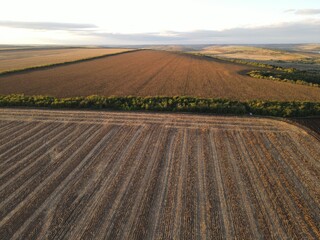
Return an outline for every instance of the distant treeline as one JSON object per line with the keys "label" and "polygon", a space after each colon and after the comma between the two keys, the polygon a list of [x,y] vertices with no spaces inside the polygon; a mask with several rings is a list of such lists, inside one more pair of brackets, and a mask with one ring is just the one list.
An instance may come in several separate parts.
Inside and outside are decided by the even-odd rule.
{"label": "distant treeline", "polygon": [[22,94],[15,94],[13,95],[0,95],[0,107],[21,107],[25,106],[30,107],[42,107],[55,108],[98,109],[131,110],[165,111],[176,112],[198,112],[220,114],[233,114],[237,115],[250,114],[254,114],[266,116],[293,117],[311,116],[320,115],[320,102],[305,102],[301,101],[287,102],[255,100],[245,101],[237,101],[224,99],[200,98],[179,96],[171,97],[135,97],[131,96],[123,97],[112,97],[92,96],[84,97],[58,98],[47,96],[26,96]]}

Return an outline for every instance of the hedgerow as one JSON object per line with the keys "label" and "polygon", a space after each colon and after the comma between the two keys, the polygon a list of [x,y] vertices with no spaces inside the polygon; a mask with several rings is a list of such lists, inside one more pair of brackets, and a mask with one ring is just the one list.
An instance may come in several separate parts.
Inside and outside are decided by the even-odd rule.
{"label": "hedgerow", "polygon": [[35,107],[58,108],[96,109],[132,110],[164,111],[175,112],[198,112],[220,114],[230,114],[241,115],[249,113],[266,116],[291,117],[313,116],[320,115],[320,102],[313,102],[295,101],[291,102],[269,101],[257,100],[243,101],[239,101],[224,99],[200,98],[184,96],[164,97],[136,97],[132,96],[122,97],[110,97],[96,96],[64,98],[58,98],[47,96],[26,96],[22,94],[14,94],[10,95],[0,95],[0,107]]}

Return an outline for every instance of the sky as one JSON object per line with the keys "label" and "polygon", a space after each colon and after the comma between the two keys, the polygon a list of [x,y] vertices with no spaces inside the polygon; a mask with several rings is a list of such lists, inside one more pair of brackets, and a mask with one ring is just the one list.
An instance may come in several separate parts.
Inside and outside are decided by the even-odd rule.
{"label": "sky", "polygon": [[320,43],[320,0],[271,0],[267,1],[255,0],[131,0],[92,0],[88,1],[60,0],[51,1],[45,0],[2,0],[0,11],[0,44],[51,44],[74,45],[103,45],[166,44],[257,44],[280,43]]}

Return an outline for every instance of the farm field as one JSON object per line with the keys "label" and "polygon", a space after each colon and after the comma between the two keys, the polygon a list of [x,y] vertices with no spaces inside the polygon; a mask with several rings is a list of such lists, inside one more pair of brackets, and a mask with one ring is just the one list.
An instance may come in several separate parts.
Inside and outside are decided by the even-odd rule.
{"label": "farm field", "polygon": [[0,49],[0,73],[6,71],[13,70],[22,69],[30,67],[46,65],[59,63],[72,61],[99,56],[129,51],[131,49],[122,49],[92,48],[71,48],[53,49],[47,48],[49,49]]}
{"label": "farm field", "polygon": [[[227,46],[212,46],[206,47],[199,51],[200,53],[218,56],[220,57],[242,59],[259,60],[263,60],[265,61],[270,60],[293,61],[297,61],[306,59],[313,58],[319,59],[320,58],[319,54],[307,52],[301,46],[301,49],[295,49],[298,51],[289,51],[281,49],[274,49],[258,47],[248,46],[234,46],[231,45]],[[308,45],[303,46],[307,49]]]}
{"label": "farm field", "polygon": [[168,96],[185,95],[198,97],[225,98],[240,100],[260,99],[267,100],[301,100],[320,101],[320,88],[299,85],[262,79],[257,79],[244,75],[252,67],[196,56],[162,51],[142,50],[88,61],[26,72],[0,76],[0,94],[23,93],[27,95],[49,95],[57,97],[66,97],[95,95],[112,96],[126,96],[130,95],[137,96]]}
{"label": "farm field", "polygon": [[272,119],[181,114],[141,113],[15,109],[0,109],[0,239],[236,239],[320,239],[320,200],[319,177],[320,142],[297,126]]}

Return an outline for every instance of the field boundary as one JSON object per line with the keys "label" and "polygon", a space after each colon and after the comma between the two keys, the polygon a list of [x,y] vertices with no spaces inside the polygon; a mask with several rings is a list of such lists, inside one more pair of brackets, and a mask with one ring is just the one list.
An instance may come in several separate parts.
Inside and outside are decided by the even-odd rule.
{"label": "field boundary", "polygon": [[18,69],[16,69],[5,71],[0,72],[0,77],[2,76],[6,76],[16,74],[29,72],[39,70],[45,70],[54,67],[69,65],[79,63],[88,61],[95,60],[111,56],[119,55],[127,53],[141,51],[141,49],[133,49],[135,50],[130,50],[116,53],[106,54],[101,55],[92,57],[84,58],[76,60],[69,61],[56,63],[50,64],[41,65],[29,67]]}
{"label": "field boundary", "polygon": [[14,94],[10,95],[0,95],[0,107],[35,107],[79,109],[111,109],[118,110],[135,111],[139,110],[148,111],[181,112],[210,113],[218,114],[251,115],[255,115],[281,117],[295,117],[320,116],[320,102],[305,102],[293,101],[289,102],[269,101],[258,100],[242,101],[224,99],[204,98],[200,98],[185,96],[165,97],[167,96],[141,97],[128,96],[124,97],[111,96],[107,97],[94,95],[86,97],[59,98],[47,96],[26,96],[23,94]]}
{"label": "field boundary", "polygon": [[[285,118],[279,118],[276,120],[282,121],[295,126],[300,128],[307,132],[308,134],[312,136],[319,141],[320,141],[320,134],[318,133],[314,130],[305,125],[304,125],[301,123],[297,122],[295,118],[291,119]],[[307,116],[306,118],[308,118]]]}

